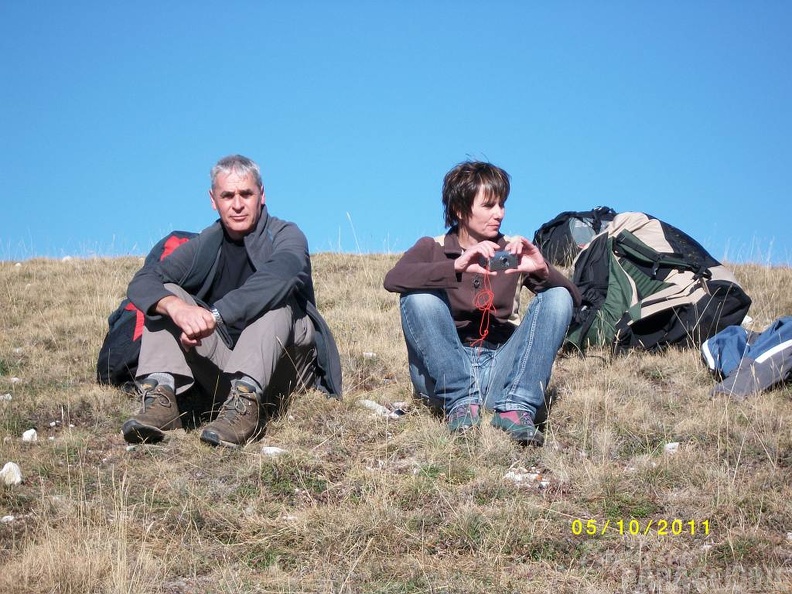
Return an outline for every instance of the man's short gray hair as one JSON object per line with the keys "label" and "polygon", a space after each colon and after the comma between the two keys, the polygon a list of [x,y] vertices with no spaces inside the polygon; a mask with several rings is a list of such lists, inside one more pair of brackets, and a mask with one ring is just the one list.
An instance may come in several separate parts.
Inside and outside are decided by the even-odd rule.
{"label": "man's short gray hair", "polygon": [[263,183],[259,166],[252,160],[244,156],[236,154],[227,156],[222,158],[215,164],[210,173],[211,183],[211,187],[214,188],[219,174],[229,175],[235,173],[241,176],[252,174],[257,187],[262,187]]}

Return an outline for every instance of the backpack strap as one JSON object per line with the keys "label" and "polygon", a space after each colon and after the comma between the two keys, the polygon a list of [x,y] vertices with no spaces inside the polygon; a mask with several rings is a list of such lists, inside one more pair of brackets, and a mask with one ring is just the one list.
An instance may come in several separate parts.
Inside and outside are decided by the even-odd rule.
{"label": "backpack strap", "polygon": [[613,251],[618,256],[624,257],[651,267],[651,277],[655,278],[660,268],[672,268],[678,270],[685,270],[693,272],[695,279],[704,278],[708,279],[712,276],[709,268],[701,264],[688,261],[680,254],[659,252],[644,243],[629,231],[623,230],[614,238]]}

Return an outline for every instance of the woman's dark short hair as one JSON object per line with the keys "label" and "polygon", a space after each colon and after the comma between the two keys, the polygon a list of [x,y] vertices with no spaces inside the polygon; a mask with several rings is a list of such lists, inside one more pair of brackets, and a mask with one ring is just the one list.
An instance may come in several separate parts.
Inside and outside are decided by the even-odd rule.
{"label": "woman's dark short hair", "polygon": [[476,196],[482,188],[491,200],[505,202],[510,192],[510,178],[508,173],[502,169],[490,163],[478,161],[465,161],[457,165],[445,175],[443,184],[442,199],[446,226],[450,228],[469,217],[472,211],[472,207]]}

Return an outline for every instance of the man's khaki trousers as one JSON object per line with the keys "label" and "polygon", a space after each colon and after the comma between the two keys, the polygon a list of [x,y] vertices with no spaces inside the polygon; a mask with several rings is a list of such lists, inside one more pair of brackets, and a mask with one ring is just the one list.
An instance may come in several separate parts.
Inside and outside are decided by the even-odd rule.
{"label": "man's khaki trousers", "polygon": [[[290,299],[283,307],[267,312],[249,324],[242,332],[233,349],[229,348],[216,332],[202,340],[200,345],[186,352],[179,341],[181,331],[167,315],[155,320],[146,318],[137,373],[139,379],[157,371],[175,375],[177,395],[185,392],[197,382],[215,403],[223,402],[230,391],[230,380],[244,374],[256,380],[264,391],[263,402],[274,402],[285,398],[296,389],[303,390],[313,385],[315,368],[315,348],[313,324],[303,309],[294,299]],[[195,299],[178,285],[168,283],[164,286],[176,296],[191,304],[196,304]]]}

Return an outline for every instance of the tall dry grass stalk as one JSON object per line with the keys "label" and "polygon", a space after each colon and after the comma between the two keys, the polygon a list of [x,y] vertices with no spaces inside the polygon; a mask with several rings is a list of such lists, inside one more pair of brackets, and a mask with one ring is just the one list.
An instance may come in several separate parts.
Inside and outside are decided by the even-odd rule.
{"label": "tall dry grass stalk", "polygon": [[[1,463],[17,461],[25,477],[22,485],[0,488],[0,516],[14,516],[0,524],[0,592],[192,593],[197,592],[576,592],[783,592],[792,588],[792,408],[790,387],[780,387],[740,403],[708,395],[713,383],[694,350],[671,350],[662,354],[633,353],[614,360],[605,350],[557,361],[552,388],[557,393],[543,449],[522,449],[486,424],[476,437],[454,437],[427,411],[412,401],[396,297],[381,289],[381,280],[397,256],[320,254],[313,258],[317,297],[340,345],[347,394],[340,403],[313,392],[295,398],[286,414],[271,422],[263,441],[233,452],[200,445],[196,431],[178,432],[162,445],[127,448],[118,428],[139,405],[119,391],[94,384],[95,360],[106,329],[106,318],[122,298],[129,279],[141,262],[136,258],[0,263],[0,393],[12,396],[0,402]],[[733,270],[755,302],[750,313],[758,330],[792,309],[792,270],[738,265]],[[391,420],[359,405],[364,398],[387,405],[407,401],[407,415]],[[658,535],[659,522],[679,519],[685,530]],[[279,446],[287,452],[274,458],[261,454],[261,445]],[[22,443],[21,433],[37,427],[39,442]],[[675,454],[665,448],[676,441]]]}

